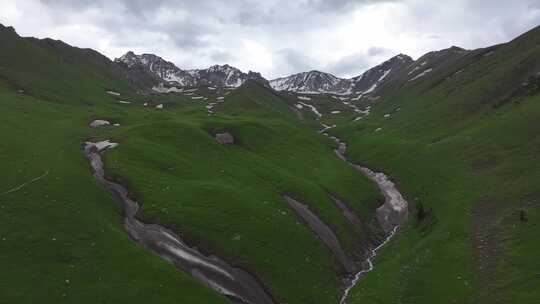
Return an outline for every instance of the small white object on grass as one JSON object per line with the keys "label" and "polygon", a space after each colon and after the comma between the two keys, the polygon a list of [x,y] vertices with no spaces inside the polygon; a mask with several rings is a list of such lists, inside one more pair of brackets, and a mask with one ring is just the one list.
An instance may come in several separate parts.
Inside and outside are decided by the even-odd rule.
{"label": "small white object on grass", "polygon": [[110,125],[110,122],[105,120],[99,120],[99,119],[91,122],[89,126],[91,128],[96,128]]}
{"label": "small white object on grass", "polygon": [[117,92],[113,91],[106,91],[107,94],[115,96],[120,96],[121,94]]}

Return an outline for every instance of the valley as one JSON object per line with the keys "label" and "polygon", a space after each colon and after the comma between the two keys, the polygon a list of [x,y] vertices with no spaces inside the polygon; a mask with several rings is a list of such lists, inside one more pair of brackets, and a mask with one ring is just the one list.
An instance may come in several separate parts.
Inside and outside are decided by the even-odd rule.
{"label": "valley", "polygon": [[205,69],[181,69],[157,55],[128,53],[113,61],[95,51],[74,47],[57,40],[20,37],[13,28],[0,26],[0,115],[2,119],[0,155],[3,185],[0,189],[0,265],[4,279],[0,285],[0,303],[166,303],[434,303],[535,303],[539,298],[538,225],[540,214],[538,153],[540,149],[540,28],[535,28],[505,44],[471,51],[456,47],[430,52],[415,60],[404,54],[397,55],[353,78],[339,78],[328,73],[313,71],[267,80],[259,72],[243,72],[229,65],[215,65]]}

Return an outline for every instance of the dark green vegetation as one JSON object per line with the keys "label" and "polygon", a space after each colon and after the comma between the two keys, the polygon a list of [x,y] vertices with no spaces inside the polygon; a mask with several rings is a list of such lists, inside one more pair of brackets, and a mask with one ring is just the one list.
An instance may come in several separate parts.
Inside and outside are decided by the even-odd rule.
{"label": "dark green vegetation", "polygon": [[[288,207],[281,195],[286,193],[305,203],[334,229],[344,248],[359,260],[362,256],[361,240],[366,236],[359,235],[329,198],[330,193],[345,200],[368,222],[373,222],[373,212],[381,199],[376,188],[357,172],[335,157],[331,140],[315,134],[308,124],[301,123],[287,103],[272,91],[252,81],[230,93],[223,104],[216,107],[218,115],[207,116],[205,105],[225,92],[214,93],[202,88],[192,95],[180,94],[147,95],[134,93],[138,90],[118,75],[108,61],[96,63],[84,50],[72,48],[59,42],[54,42],[54,48],[46,41],[22,39],[9,29],[1,29],[2,45],[11,45],[2,54],[0,85],[1,117],[4,123],[1,133],[3,140],[0,151],[3,187],[0,191],[1,222],[0,263],[3,272],[0,287],[0,303],[118,302],[137,302],[168,303],[180,301],[191,303],[219,303],[227,300],[131,241],[123,231],[119,206],[93,178],[80,144],[88,139],[110,139],[119,143],[119,147],[105,154],[106,166],[112,176],[126,183],[142,206],[139,217],[149,223],[158,222],[174,229],[189,243],[256,274],[280,302],[301,303],[334,303],[338,301],[344,272],[330,252]],[[228,146],[219,145],[212,135],[223,130],[233,134],[237,144]],[[98,118],[120,123],[120,127],[88,129],[89,122]],[[120,92],[120,96],[106,94],[107,89]],[[191,98],[204,95],[208,100]],[[162,103],[164,110],[153,107]],[[118,100],[132,101],[123,105]]]}
{"label": "dark green vegetation", "polygon": [[[538,303],[540,299],[539,225],[540,203],[538,196],[540,192],[540,98],[537,79],[540,72],[540,30],[538,28],[505,45],[470,52],[454,49],[444,51],[427,58],[426,70],[433,64],[433,72],[423,80],[406,82],[412,76],[401,75],[379,93],[383,97],[374,104],[372,114],[364,120],[339,126],[333,132],[349,142],[351,158],[370,167],[387,172],[396,180],[411,204],[423,209],[381,254],[376,267],[352,293],[350,303]],[[391,118],[382,117],[391,112]]]}
{"label": "dark green vegetation", "polygon": [[[313,130],[295,124],[288,120],[285,103],[280,104],[273,93],[255,83],[246,83],[244,87],[230,94],[223,106],[223,111],[235,113],[235,109],[245,114],[232,116],[221,114],[209,118],[180,107],[152,114],[144,109],[134,109],[122,117],[124,127],[96,136],[112,139],[120,143],[120,147],[107,153],[106,164],[112,173],[122,178],[142,204],[142,218],[147,222],[158,222],[174,228],[189,242],[256,273],[277,298],[297,303],[315,301],[334,302],[338,301],[340,280],[335,275],[343,271],[324,246],[287,206],[281,197],[281,193],[288,193],[310,205],[324,221],[331,224],[343,244],[351,252],[360,251],[358,235],[329,199],[327,193],[335,193],[349,202],[370,221],[370,215],[378,204],[378,194],[375,187],[335,156],[327,139],[321,136],[313,136]],[[237,144],[230,146],[219,145],[212,134],[227,131],[234,135]],[[261,105],[253,116],[248,115],[250,108],[241,105],[255,103],[246,96],[255,96]],[[306,285],[299,291],[298,282]]]}
{"label": "dark green vegetation", "polygon": [[[81,153],[81,143],[88,135],[87,124],[93,109],[84,107],[51,103],[18,93],[1,83],[0,87],[1,115],[3,126],[0,130],[2,141],[0,153],[2,176],[2,188],[0,192],[0,263],[2,270],[0,285],[0,303],[111,303],[136,302],[143,298],[154,303],[171,303],[181,298],[189,302],[204,302],[227,303],[227,300],[202,287],[195,281],[129,240],[121,227],[119,206],[91,176],[87,161]],[[43,178],[16,191],[6,194],[4,192],[49,172]],[[118,111],[110,107],[110,114]]]}
{"label": "dark green vegetation", "polygon": [[[329,199],[331,193],[349,204],[378,233],[372,212],[382,201],[374,185],[333,155],[334,142],[313,131],[321,128],[318,119],[308,108],[296,109],[299,101],[314,105],[323,115],[320,121],[337,127],[328,131],[347,141],[350,159],[391,176],[410,202],[411,220],[379,254],[376,266],[351,293],[350,303],[537,303],[540,298],[540,247],[537,241],[540,237],[540,163],[540,29],[536,29],[510,43],[472,52],[453,48],[419,58],[432,72],[415,80],[404,70],[372,95],[350,102],[362,110],[371,105],[372,113],[357,121],[352,121],[361,114],[332,96],[322,95],[301,101],[295,94],[277,93],[250,81],[235,91],[200,89],[192,93],[150,94],[142,88],[154,83],[150,78],[133,78],[100,54],[49,40],[22,39],[9,29],[0,28],[0,116],[2,120],[0,154],[1,185],[0,192],[0,303],[181,303],[228,303],[226,299],[131,241],[122,228],[119,206],[93,178],[80,144],[87,139],[111,139],[121,145],[105,154],[107,172],[127,186],[141,205],[140,219],[149,223],[160,223],[178,232],[189,243],[256,274],[280,303],[338,303],[344,270],[327,249],[280,197],[285,193],[306,204],[335,231],[344,249],[359,260],[366,235],[359,235]],[[87,128],[92,119],[104,119],[120,123],[121,127]],[[219,145],[213,135],[228,131],[235,137],[235,145]],[[214,105],[216,115],[208,116],[205,106],[224,95],[225,102]],[[122,93],[118,96],[105,93],[110,90]]]}

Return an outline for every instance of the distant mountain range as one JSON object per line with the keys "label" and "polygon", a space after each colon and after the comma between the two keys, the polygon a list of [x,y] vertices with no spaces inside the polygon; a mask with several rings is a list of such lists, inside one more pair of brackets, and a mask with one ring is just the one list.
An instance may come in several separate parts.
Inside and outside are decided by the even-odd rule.
{"label": "distant mountain range", "polygon": [[[350,95],[357,99],[367,95],[376,98],[379,90],[384,87],[391,87],[398,88],[412,84],[427,75],[453,64],[462,57],[469,55],[473,52],[455,46],[447,49],[427,53],[415,61],[407,55],[400,54],[366,71],[361,75],[347,79],[337,77],[329,73],[315,70],[269,80],[265,79],[260,73],[250,71],[246,73],[230,65],[215,65],[205,69],[184,70],[154,54],[144,54],[138,55],[130,51],[113,61],[94,50],[76,48],[57,40],[50,39],[22,38],[27,42],[44,49],[53,50],[60,62],[71,62],[94,67],[111,78],[124,78],[134,87],[142,91],[169,92],[186,88],[192,88],[205,86],[212,87],[238,87],[248,80],[254,80],[277,91],[285,91],[306,94],[323,94]],[[14,38],[19,37],[13,28],[0,26],[0,30]],[[484,56],[489,56],[492,48],[486,48]]]}
{"label": "distant mountain range", "polygon": [[328,73],[317,71],[304,72],[285,77],[275,79],[270,81],[270,85],[276,90],[281,90],[302,93],[331,93],[335,94],[346,95],[355,93],[360,94],[368,94],[374,91],[389,75],[394,74],[409,66],[414,62],[410,56],[400,54],[369,70],[359,76],[348,79],[342,79]]}
{"label": "distant mountain range", "polygon": [[165,60],[160,57],[153,54],[147,54],[137,55],[130,51],[121,57],[116,59],[115,62],[123,66],[133,73],[144,72],[150,75],[163,85],[183,87],[213,86],[220,87],[237,87],[244,83],[247,79],[252,79],[269,86],[268,81],[262,77],[260,73],[250,71],[245,73],[236,68],[229,65],[215,65],[205,69],[182,70],[172,63]]}
{"label": "distant mountain range", "polygon": [[390,76],[415,63],[410,56],[400,54],[356,77],[348,79],[339,78],[331,74],[319,71],[310,71],[270,80],[265,79],[260,73],[250,71],[245,73],[238,69],[229,65],[215,65],[205,69],[182,70],[173,63],[153,54],[146,54],[138,55],[130,51],[118,59],[114,62],[126,68],[132,76],[136,78],[134,74],[143,73],[154,79],[156,85],[154,89],[158,91],[169,90],[166,88],[187,88],[203,86],[228,87],[238,87],[249,79],[255,80],[278,91],[285,91],[316,94],[327,93],[343,95],[355,94],[368,94],[372,92]]}

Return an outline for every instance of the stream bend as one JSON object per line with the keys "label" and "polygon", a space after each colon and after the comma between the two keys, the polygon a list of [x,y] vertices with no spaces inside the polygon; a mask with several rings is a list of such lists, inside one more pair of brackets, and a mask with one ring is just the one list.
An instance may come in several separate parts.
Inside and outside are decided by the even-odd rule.
{"label": "stream bend", "polygon": [[118,144],[107,141],[93,143],[88,141],[84,145],[84,153],[91,165],[94,177],[101,184],[121,203],[124,211],[123,226],[130,237],[142,246],[158,255],[165,260],[169,261],[182,270],[190,274],[205,285],[230,298],[236,303],[249,304],[271,304],[275,303],[270,295],[256,277],[242,269],[230,265],[223,260],[213,255],[206,256],[197,250],[186,245],[179,236],[172,231],[162,226],[155,224],[146,224],[135,218],[139,207],[138,203],[130,198],[127,190],[124,186],[109,180],[105,176],[102,153],[108,149],[113,148]]}

